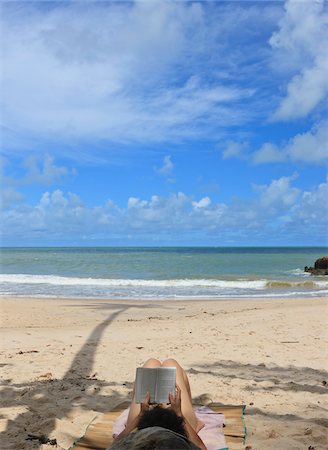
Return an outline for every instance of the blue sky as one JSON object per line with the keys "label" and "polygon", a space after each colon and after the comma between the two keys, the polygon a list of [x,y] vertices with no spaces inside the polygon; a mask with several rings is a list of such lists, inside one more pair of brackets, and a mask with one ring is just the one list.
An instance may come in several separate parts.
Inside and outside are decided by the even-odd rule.
{"label": "blue sky", "polygon": [[324,1],[200,1],[124,1],[2,2],[1,190],[2,245],[212,245],[216,246],[281,245],[327,245],[328,75],[328,6]]}

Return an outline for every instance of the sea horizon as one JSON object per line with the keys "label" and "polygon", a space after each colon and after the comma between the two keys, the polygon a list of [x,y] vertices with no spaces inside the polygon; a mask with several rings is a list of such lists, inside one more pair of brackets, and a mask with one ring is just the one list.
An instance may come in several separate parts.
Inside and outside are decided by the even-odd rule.
{"label": "sea horizon", "polygon": [[260,248],[267,249],[273,248],[277,249],[284,248],[313,249],[326,249],[328,252],[328,246],[322,245],[276,245],[278,246],[270,245],[204,245],[21,245],[17,246],[9,245],[0,245],[0,251],[3,249],[36,248],[40,249],[55,248],[118,248],[160,248],[211,248],[215,249],[246,248]]}

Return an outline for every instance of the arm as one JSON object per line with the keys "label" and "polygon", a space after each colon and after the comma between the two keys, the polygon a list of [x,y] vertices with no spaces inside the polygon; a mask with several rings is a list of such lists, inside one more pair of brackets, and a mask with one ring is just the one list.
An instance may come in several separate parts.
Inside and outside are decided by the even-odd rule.
{"label": "arm", "polygon": [[140,416],[143,412],[149,409],[150,395],[148,392],[143,402],[140,409],[139,415],[130,421],[128,421],[126,426],[124,430],[115,438],[114,442],[120,441],[122,439],[127,436],[137,428]]}
{"label": "arm", "polygon": [[188,435],[188,439],[196,445],[202,450],[207,450],[205,444],[193,428],[185,418],[185,427]]}
{"label": "arm", "polygon": [[171,409],[179,416],[180,416],[184,418],[184,423],[187,434],[188,439],[196,445],[202,450],[207,450],[205,445],[204,443],[194,429],[183,415],[181,409],[181,390],[177,385],[176,388],[176,393],[175,395],[169,394],[169,398],[171,405]]}
{"label": "arm", "polygon": [[114,439],[114,442],[120,441],[122,439],[127,436],[136,428],[137,428],[139,417],[138,415],[137,417],[136,417],[126,425],[125,429]]}

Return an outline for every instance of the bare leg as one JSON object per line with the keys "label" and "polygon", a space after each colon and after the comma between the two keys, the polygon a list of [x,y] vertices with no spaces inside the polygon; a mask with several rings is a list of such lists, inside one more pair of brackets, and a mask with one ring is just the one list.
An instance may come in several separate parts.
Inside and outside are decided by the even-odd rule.
{"label": "bare leg", "polygon": [[168,359],[163,362],[161,366],[168,367],[176,367],[176,381],[181,390],[181,407],[182,413],[185,418],[197,433],[201,429],[204,424],[198,420],[193,409],[191,391],[189,381],[186,373],[177,361],[173,359]]}
{"label": "bare leg", "polygon": [[[131,402],[130,409],[127,421],[127,425],[131,422],[139,415],[140,411],[140,404],[135,403],[135,388],[134,386],[133,394],[133,398]],[[161,366],[161,362],[157,359],[151,358],[151,359],[147,360],[143,366],[145,368],[154,368],[159,367]]]}

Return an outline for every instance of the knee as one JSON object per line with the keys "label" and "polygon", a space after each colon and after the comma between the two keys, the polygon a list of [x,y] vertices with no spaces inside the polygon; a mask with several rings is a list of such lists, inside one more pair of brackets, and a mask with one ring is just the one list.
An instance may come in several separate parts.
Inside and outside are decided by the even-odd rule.
{"label": "knee", "polygon": [[144,363],[143,367],[148,368],[154,368],[159,367],[161,366],[161,362],[158,360],[154,358],[150,358]]}
{"label": "knee", "polygon": [[179,363],[174,359],[172,358],[170,358],[163,361],[162,366],[171,367],[177,367],[175,368],[181,367]]}

